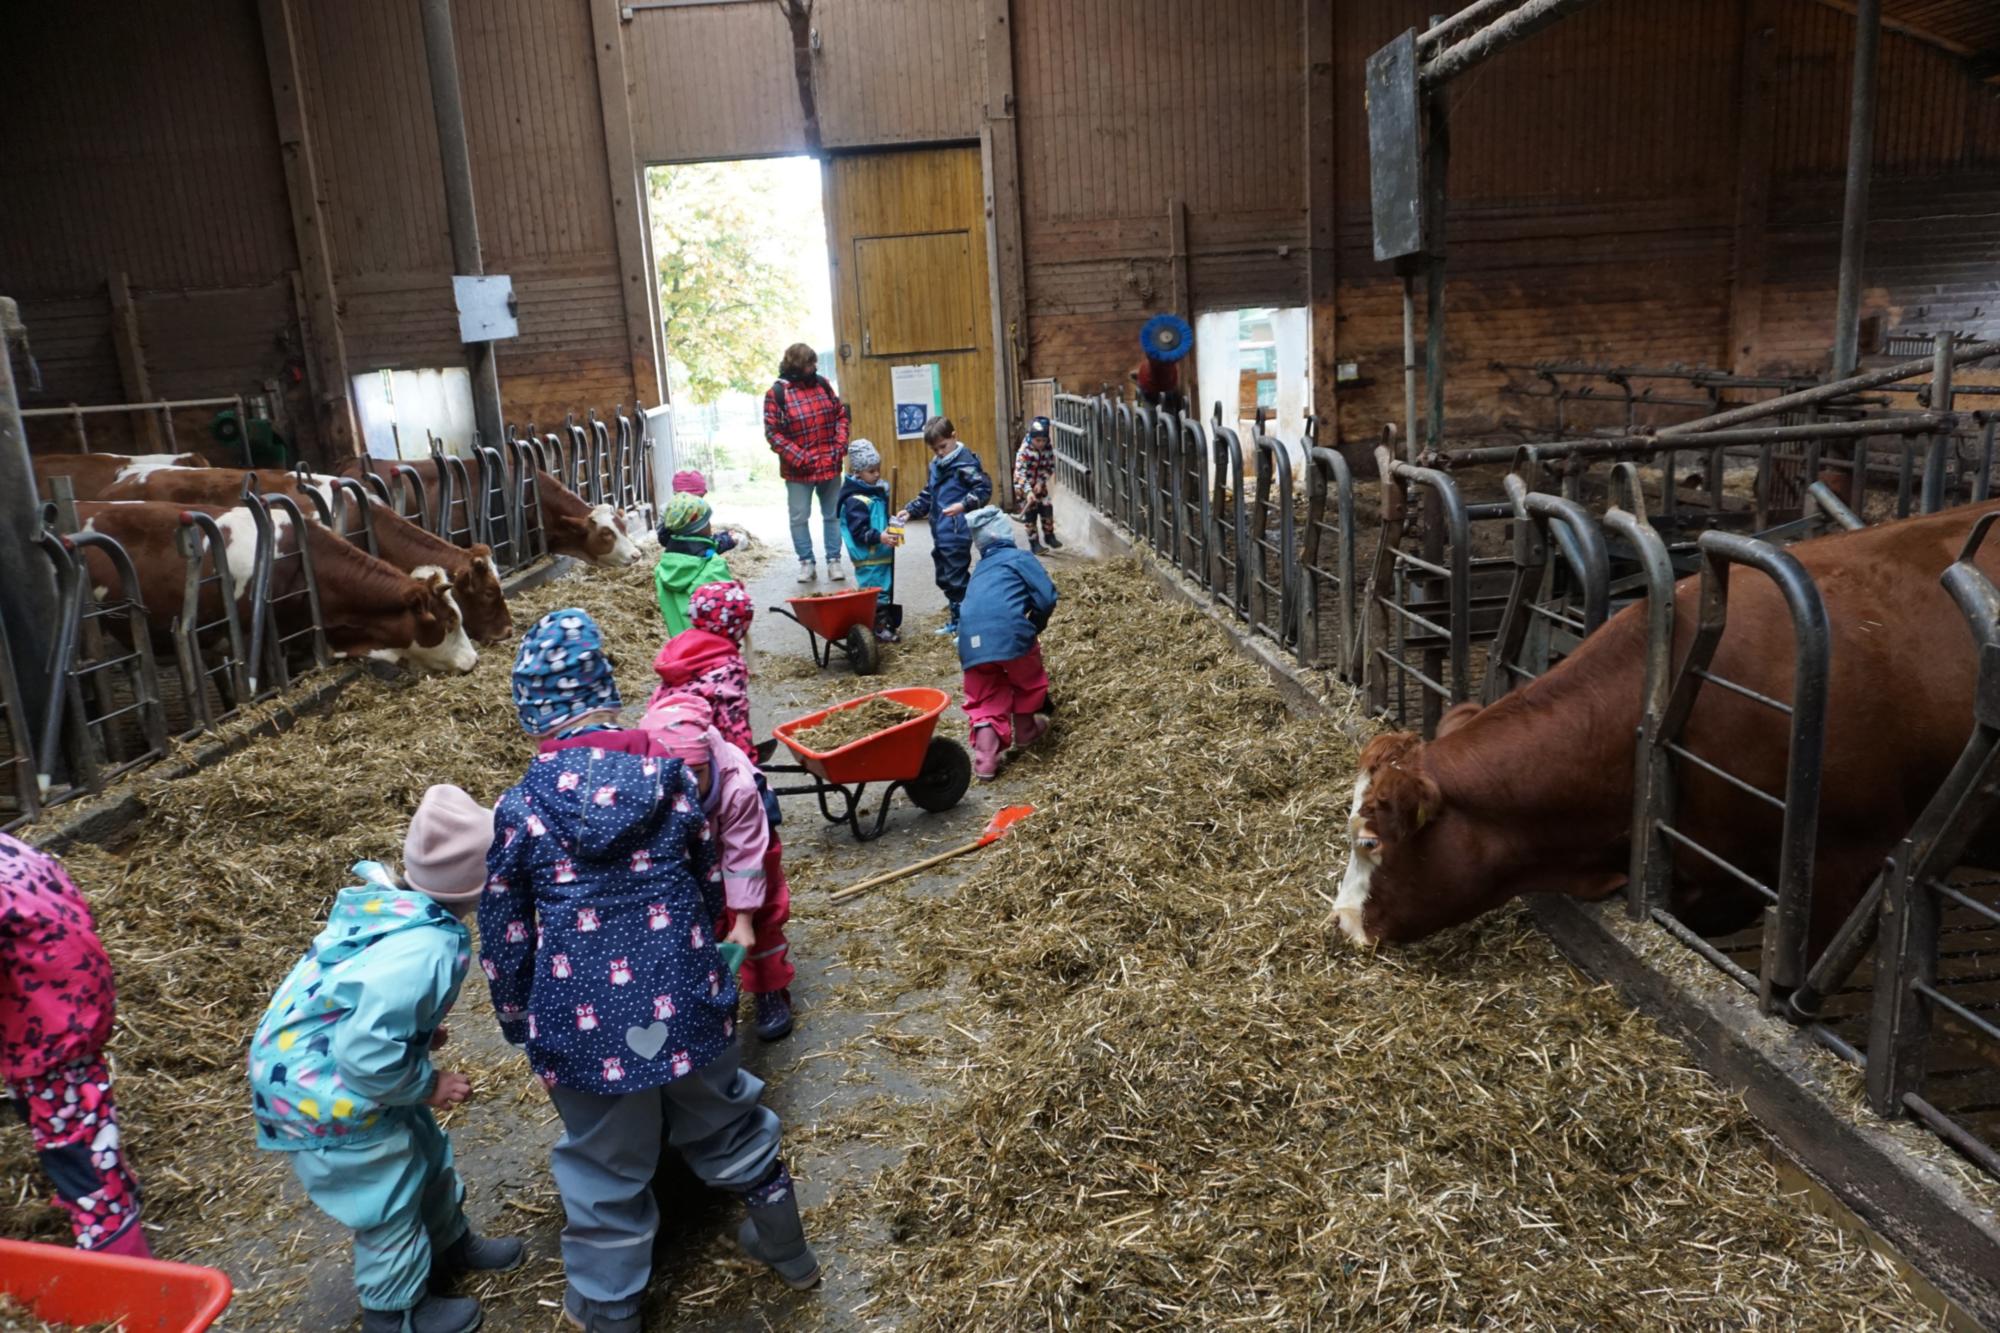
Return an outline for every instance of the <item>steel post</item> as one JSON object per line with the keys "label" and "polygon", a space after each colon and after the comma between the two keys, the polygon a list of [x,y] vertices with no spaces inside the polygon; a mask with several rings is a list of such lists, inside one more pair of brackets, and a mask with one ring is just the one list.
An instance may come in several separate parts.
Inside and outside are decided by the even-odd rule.
{"label": "steel post", "polygon": [[1835,378],[1853,374],[1858,365],[1859,321],[1863,261],[1869,212],[1879,40],[1881,21],[1881,0],[1859,0],[1856,9],[1856,39],[1850,105],[1850,119],[1832,363]]}
{"label": "steel post", "polygon": [[[1947,453],[1955,447],[1955,436],[1942,432],[1930,441],[1926,450],[1920,502],[1923,514],[1935,513],[1944,507],[1945,478]],[[1934,412],[1950,414],[1953,408],[1953,359],[1954,335],[1949,331],[1940,331],[1935,335],[1933,376],[1929,405]]]}
{"label": "steel post", "polygon": [[[454,37],[451,0],[421,0],[420,7],[434,116],[437,131],[454,265],[457,274],[472,276],[484,274],[465,114]],[[466,343],[478,431],[486,441],[505,439],[497,364],[491,342]]]}
{"label": "steel post", "polygon": [[[42,529],[41,508],[12,372],[11,349],[4,335],[0,335],[0,607],[24,716],[37,721],[45,715],[54,685],[45,653],[57,621],[58,601],[54,574],[37,541]],[[61,756],[41,756],[43,771]]]}

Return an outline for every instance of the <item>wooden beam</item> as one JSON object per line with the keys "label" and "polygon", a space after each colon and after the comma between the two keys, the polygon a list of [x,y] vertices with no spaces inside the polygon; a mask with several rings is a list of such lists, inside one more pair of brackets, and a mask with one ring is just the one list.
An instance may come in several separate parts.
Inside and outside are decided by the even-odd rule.
{"label": "wooden beam", "polygon": [[995,348],[996,362],[1005,367],[1000,407],[1011,439],[1019,402],[1019,382],[1024,374],[1028,339],[1025,302],[1025,270],[1016,107],[1011,0],[982,0],[983,127],[989,146],[988,189],[994,239],[999,344]]}
{"label": "wooden beam", "polygon": [[315,153],[302,82],[295,0],[257,0],[299,265],[311,319],[301,330],[307,355],[317,375],[316,425],[321,449],[328,462],[365,452],[354,409],[349,368],[331,256],[318,185]]}
{"label": "wooden beam", "polygon": [[657,299],[655,271],[648,257],[645,166],[637,160],[631,106],[630,72],[624,47],[619,0],[590,0],[601,115],[608,163],[628,355],[636,400],[641,407],[659,406],[664,400],[654,308]]}
{"label": "wooden beam", "polygon": [[1740,374],[1752,371],[1760,335],[1766,264],[1768,219],[1772,181],[1773,101],[1771,90],[1771,58],[1776,22],[1773,0],[1741,0],[1736,130],[1737,172],[1727,346],[1721,364]]}
{"label": "wooden beam", "polygon": [[1303,24],[1306,103],[1304,175],[1308,226],[1307,287],[1309,314],[1311,412],[1320,420],[1318,443],[1336,448],[1340,441],[1337,406],[1338,362],[1338,294],[1337,103],[1333,61],[1336,42],[1334,0],[1304,0]]}
{"label": "wooden beam", "polygon": [[[148,402],[154,399],[137,315],[126,272],[116,272],[106,277],[112,315],[111,330],[119,367],[124,398],[128,402]],[[149,412],[141,415],[136,452],[159,453],[165,448],[158,418]]]}

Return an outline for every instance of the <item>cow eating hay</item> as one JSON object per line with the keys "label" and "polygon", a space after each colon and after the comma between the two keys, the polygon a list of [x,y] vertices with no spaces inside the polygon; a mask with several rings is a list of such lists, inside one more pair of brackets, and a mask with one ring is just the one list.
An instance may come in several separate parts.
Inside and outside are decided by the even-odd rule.
{"label": "cow eating hay", "polygon": [[894,1136],[915,1146],[877,1191],[893,1238],[870,1262],[885,1317],[906,1306],[913,1327],[1792,1327],[1923,1326],[1929,1320],[1884,1265],[1779,1189],[1755,1122],[1649,1022],[1572,971],[1514,912],[1389,956],[1339,948],[1331,907],[1344,854],[1355,750],[1331,724],[1289,716],[1266,679],[1194,613],[1165,604],[1135,570],[1065,571],[1063,612],[1046,640],[1062,704],[1051,753],[1023,766],[1038,820],[993,851],[952,894],[894,899],[902,945],[966,976],[977,1003],[935,1057],[963,1090],[905,1115]]}

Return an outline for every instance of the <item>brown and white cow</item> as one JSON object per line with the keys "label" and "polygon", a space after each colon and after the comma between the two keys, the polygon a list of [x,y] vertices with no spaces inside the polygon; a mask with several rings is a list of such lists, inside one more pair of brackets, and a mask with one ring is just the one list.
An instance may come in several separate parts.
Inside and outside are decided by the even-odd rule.
{"label": "brown and white cow", "polygon": [[36,453],[31,461],[42,500],[52,499],[47,479],[64,476],[71,481],[74,497],[79,500],[98,499],[108,487],[162,468],[203,468],[208,466],[207,460],[195,453],[133,455],[96,453]]}
{"label": "brown and white cow", "polygon": [[[1463,704],[1449,712],[1428,744],[1410,732],[1377,736],[1364,749],[1350,812],[1351,849],[1334,905],[1343,933],[1358,943],[1410,942],[1492,910],[1523,893],[1547,891],[1591,899],[1622,887],[1627,875],[1646,634],[1643,605],[1621,611],[1552,671],[1487,707]],[[1819,585],[1833,638],[1811,938],[1815,950],[1829,938],[1956,761],[1970,732],[1976,666],[1963,616],[1938,580],[1988,503],[1821,538],[1791,548]],[[1794,656],[1791,621],[1772,581],[1746,567],[1732,571],[1728,625],[1711,670],[1779,701],[1791,699]],[[1780,814],[1691,765],[1677,771],[1675,827],[1767,884],[1776,876]],[[1767,792],[1784,791],[1788,718],[1724,688],[1702,690],[1683,742],[1695,753]],[[1673,909],[1688,926],[1707,934],[1726,934],[1753,921],[1763,904],[1747,887],[1690,852],[1675,863]],[[1688,578],[1676,590],[1676,662],[1685,655],[1697,618],[1699,579]],[[2000,543],[1989,543],[1977,558],[1982,571],[2000,581]],[[2000,848],[1976,848],[1982,865]]]}
{"label": "brown and white cow", "polygon": [[[549,551],[606,567],[625,567],[641,559],[640,549],[627,534],[624,514],[611,504],[590,505],[545,470],[536,469],[537,496],[547,530]],[[343,465],[342,472],[359,477],[369,470],[391,482],[399,465],[411,467],[420,477],[433,504],[439,492],[436,460],[411,460],[406,463],[372,458]],[[476,457],[464,459],[472,486],[481,486],[482,462]],[[464,496],[454,496],[453,527],[465,526]]]}
{"label": "brown and white cow", "polygon": [[[379,556],[408,575],[427,569],[443,569],[462,613],[467,633],[479,643],[494,643],[510,638],[514,629],[499,575],[486,544],[461,549],[389,509],[371,497],[371,518]],[[260,494],[286,494],[307,505],[309,489],[332,505],[335,497],[332,481],[326,478],[303,479],[295,472],[279,469],[239,469],[164,465],[133,469],[105,481],[88,494],[78,485],[77,498],[111,501],[143,500],[192,505],[235,506],[241,499],[245,476],[253,477]]]}
{"label": "brown and white cow", "polygon": [[[344,541],[316,522],[307,522],[305,529],[328,645],[336,655],[408,663],[421,669],[460,674],[472,670],[478,659],[442,570],[431,569],[412,577]],[[140,595],[156,635],[166,636],[182,606],[186,566],[176,543],[183,513],[197,510],[214,518],[224,537],[224,556],[240,599],[246,600],[255,559],[256,529],[248,509],[139,501],[78,503],[77,511],[84,530],[103,533],[117,540],[130,556],[141,584]],[[270,594],[275,601],[301,587],[299,561],[274,561]],[[272,514],[279,553],[294,551],[300,535],[287,515]],[[85,548],[95,591],[111,584],[111,567],[101,553]],[[301,626],[304,600],[282,602],[280,629],[286,633]],[[213,585],[204,590],[203,620],[218,617],[222,606]]]}

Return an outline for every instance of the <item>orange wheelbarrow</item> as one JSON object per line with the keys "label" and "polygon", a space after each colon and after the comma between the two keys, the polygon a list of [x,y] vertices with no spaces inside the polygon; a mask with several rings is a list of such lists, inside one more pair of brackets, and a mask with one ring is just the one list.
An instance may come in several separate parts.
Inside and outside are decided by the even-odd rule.
{"label": "orange wheelbarrow", "polygon": [[202,1333],[229,1305],[234,1290],[227,1275],[215,1269],[163,1261],[93,1253],[56,1245],[0,1240],[0,1290],[30,1311],[39,1320],[82,1326],[116,1322],[129,1333]]}
{"label": "orange wheelbarrow", "polygon": [[[939,718],[953,701],[947,692],[929,687],[893,688],[851,700],[775,727],[773,738],[759,746],[759,762],[766,775],[797,774],[810,778],[810,784],[771,788],[775,797],[814,795],[821,815],[831,824],[846,824],[857,841],[869,841],[882,835],[893,795],[900,788],[918,808],[934,814],[956,806],[969,788],[972,776],[970,756],[960,743],[934,734]],[[878,696],[922,710],[919,715],[827,752],[818,751],[794,738],[797,732],[816,726],[833,713],[854,708]],[[876,803],[872,823],[864,823],[858,812],[867,788],[873,783],[887,783]],[[794,765],[768,762],[780,742],[800,761]]]}
{"label": "orange wheelbarrow", "polygon": [[827,667],[836,648],[846,656],[858,675],[874,675],[880,669],[880,647],[873,632],[879,592],[871,587],[853,591],[787,599],[790,610],[774,606],[768,609],[806,628],[816,666]]}

